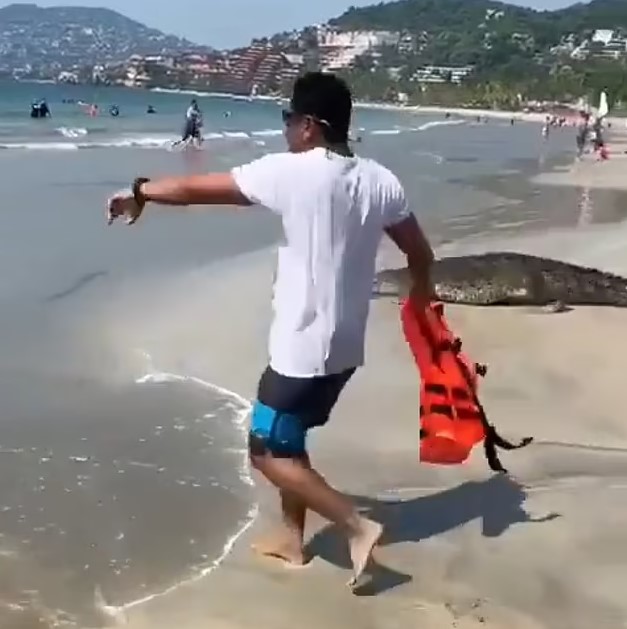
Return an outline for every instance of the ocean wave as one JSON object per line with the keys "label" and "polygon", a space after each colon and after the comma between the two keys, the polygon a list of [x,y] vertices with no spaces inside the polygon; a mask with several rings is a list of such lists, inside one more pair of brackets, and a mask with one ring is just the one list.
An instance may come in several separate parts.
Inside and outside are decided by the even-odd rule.
{"label": "ocean wave", "polygon": [[[85,149],[140,148],[170,150],[179,138],[165,135],[143,136],[128,135],[109,138],[104,138],[98,133],[98,139],[92,139],[94,130],[78,127],[60,127],[54,130],[69,141],[30,141],[0,142],[0,150],[71,151]],[[269,138],[278,137],[283,134],[283,129],[260,129],[251,131],[237,130],[219,130],[207,132],[204,137],[204,141],[249,141],[261,146],[259,138]],[[424,131],[437,127],[464,124],[465,120],[442,120],[428,122],[418,127],[412,127],[362,130],[367,134],[373,136],[393,136]]]}
{"label": "ocean wave", "polygon": [[55,129],[56,132],[67,138],[75,138],[82,137],[88,135],[88,130],[84,128],[78,128],[64,127],[65,126]]}
{"label": "ocean wave", "polygon": [[246,132],[242,131],[227,131],[223,132],[223,137],[231,139],[249,139],[250,135]]}
{"label": "ocean wave", "polygon": [[[59,142],[49,141],[34,141],[0,142],[0,150],[26,150],[49,151],[70,151],[86,149],[138,148],[151,149],[171,149],[180,138],[169,136],[115,137],[108,139],[89,140],[84,136],[88,134],[87,130],[61,128],[63,131],[57,130],[69,140],[84,137],[83,141],[63,141]],[[222,140],[241,140],[254,141],[253,137],[269,137],[276,134],[268,130],[249,133],[242,131],[208,132],[204,136],[204,142]]]}
{"label": "ocean wave", "polygon": [[282,136],[284,132],[282,129],[264,129],[266,130],[254,131],[250,135],[257,137],[271,137]]}
{"label": "ocean wave", "polygon": [[8,143],[0,144],[0,149],[12,149],[35,150],[51,150],[55,151],[72,150],[77,150],[80,148],[79,144],[66,142],[67,143],[57,142],[25,142],[23,143]]}
{"label": "ocean wave", "polygon": [[467,122],[464,120],[442,120],[440,121],[431,121],[423,124],[415,129],[418,131],[424,131],[433,128],[443,126],[456,126],[461,124],[465,124]]}
{"label": "ocean wave", "polygon": [[170,148],[176,140],[170,137],[139,137],[135,138],[113,138],[109,140],[88,141],[78,142],[14,142],[0,143],[0,150],[15,150],[19,149],[24,150],[57,151],[70,151],[84,149],[123,148],[159,148],[163,149]]}

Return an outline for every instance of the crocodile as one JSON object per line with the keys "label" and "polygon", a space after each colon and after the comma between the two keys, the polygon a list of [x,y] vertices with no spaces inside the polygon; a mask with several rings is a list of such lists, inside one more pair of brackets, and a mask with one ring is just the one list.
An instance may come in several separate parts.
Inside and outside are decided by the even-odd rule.
{"label": "crocodile", "polygon": [[[437,297],[441,302],[483,306],[546,306],[557,304],[565,307],[579,305],[627,307],[627,278],[599,270],[548,258],[518,253],[504,252],[496,252],[485,254],[443,258],[435,261],[432,270],[432,278]],[[380,270],[375,277],[375,294],[406,296],[411,285],[410,271],[406,268]]]}

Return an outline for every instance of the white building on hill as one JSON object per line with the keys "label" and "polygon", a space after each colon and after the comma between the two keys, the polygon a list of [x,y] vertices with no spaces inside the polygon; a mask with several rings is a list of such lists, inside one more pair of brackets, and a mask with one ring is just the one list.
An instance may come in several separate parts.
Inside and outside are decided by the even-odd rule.
{"label": "white building on hill", "polygon": [[612,40],[614,36],[614,31],[609,29],[599,29],[594,32],[591,39],[592,42],[599,42],[605,45],[609,44]]}
{"label": "white building on hill", "polygon": [[371,53],[384,46],[398,46],[401,38],[400,33],[385,31],[354,31],[342,32],[325,26],[318,28],[318,45],[320,52],[320,60],[321,68],[326,71],[331,71],[349,67],[353,64],[356,58],[366,54]]}

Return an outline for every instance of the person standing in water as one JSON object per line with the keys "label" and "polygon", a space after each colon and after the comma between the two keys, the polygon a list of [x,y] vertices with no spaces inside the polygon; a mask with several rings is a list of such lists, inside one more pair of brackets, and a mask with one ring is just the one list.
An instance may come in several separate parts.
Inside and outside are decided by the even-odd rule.
{"label": "person standing in water", "polygon": [[202,113],[195,98],[193,99],[188,107],[185,118],[185,124],[183,134],[181,140],[178,141],[173,145],[188,144],[195,142],[198,147],[202,144],[202,124],[203,126]]}
{"label": "person standing in water", "polygon": [[581,159],[583,156],[590,132],[590,115],[586,112],[580,112],[580,120],[577,126],[576,140],[577,152],[577,159]]}
{"label": "person standing in water", "polygon": [[249,431],[249,452],[252,465],[278,489],[282,510],[282,523],[274,536],[255,545],[258,553],[294,565],[305,565],[304,537],[306,516],[308,509],[335,523],[347,537],[353,571],[349,586],[356,587],[382,534],[382,525],[362,516],[347,497],[330,486],[312,466],[306,445],[308,430],[325,425],[341,393],[357,369],[364,364],[365,331],[375,272],[375,260],[381,238],[385,232],[405,255],[414,282],[410,297],[418,308],[425,308],[433,292],[429,275],[434,253],[407,202],[402,185],[394,174],[375,161],[353,155],[348,143],[352,109],[352,95],[345,82],[330,73],[307,73],[296,81],[289,109],[282,111],[288,152],[268,155],[227,172],[156,180],[137,178],[130,189],[116,194],[108,202],[108,224],[121,216],[134,225],[148,203],[176,206],[201,205],[265,206],[281,218],[285,242],[279,251],[274,290],[274,314],[269,343],[269,363],[260,380]]}
{"label": "person standing in water", "polygon": [[31,118],[44,118],[51,117],[51,112],[46,100],[46,99],[35,100],[31,105]]}

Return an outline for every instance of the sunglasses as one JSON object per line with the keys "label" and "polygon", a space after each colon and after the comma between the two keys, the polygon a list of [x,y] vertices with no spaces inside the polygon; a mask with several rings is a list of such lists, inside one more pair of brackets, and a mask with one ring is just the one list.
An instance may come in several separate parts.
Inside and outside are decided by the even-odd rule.
{"label": "sunglasses", "polygon": [[282,120],[285,125],[289,125],[296,118],[307,118],[309,119],[317,124],[324,126],[330,129],[331,127],[329,122],[314,115],[306,114],[301,114],[292,110],[284,109],[282,111]]}

